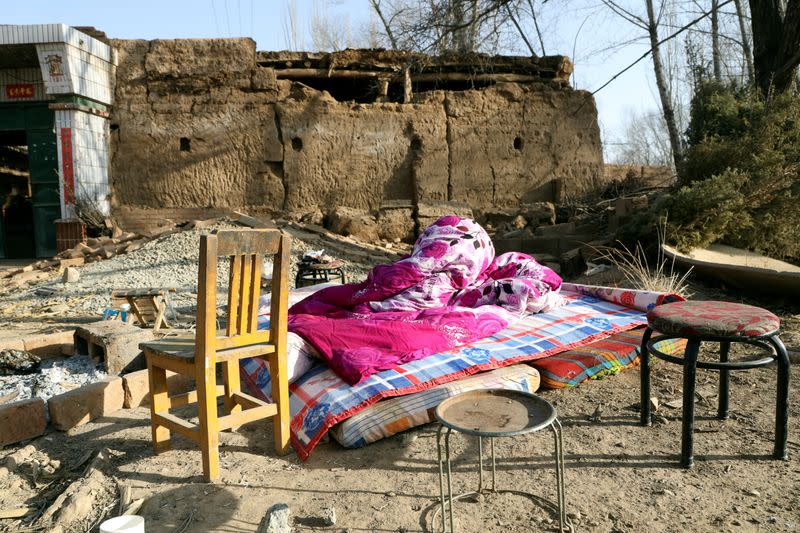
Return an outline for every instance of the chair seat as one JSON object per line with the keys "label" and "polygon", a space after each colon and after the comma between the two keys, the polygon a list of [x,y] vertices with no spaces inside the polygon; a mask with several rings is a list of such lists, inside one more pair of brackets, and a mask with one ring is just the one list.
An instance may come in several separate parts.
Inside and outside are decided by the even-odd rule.
{"label": "chair seat", "polygon": [[[195,357],[195,336],[175,336],[173,337],[165,337],[159,341],[143,343],[139,345],[146,353],[187,362],[193,362]],[[226,349],[217,351],[217,361],[221,362],[268,355],[275,352],[274,344],[262,343]]]}
{"label": "chair seat", "polygon": [[647,318],[650,327],[664,334],[687,337],[696,336],[759,337],[776,333],[780,327],[780,319],[769,311],[753,306],[728,302],[714,301],[684,301],[657,306],[648,313]]}

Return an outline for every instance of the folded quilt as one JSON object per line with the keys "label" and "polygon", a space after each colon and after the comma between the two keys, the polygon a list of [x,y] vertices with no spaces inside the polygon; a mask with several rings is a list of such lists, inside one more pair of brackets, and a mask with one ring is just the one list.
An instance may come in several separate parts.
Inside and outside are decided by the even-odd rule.
{"label": "folded quilt", "polygon": [[507,327],[526,314],[551,309],[563,302],[556,294],[563,280],[552,270],[539,264],[533,257],[518,253],[508,253],[495,257],[492,241],[483,228],[472,220],[451,215],[440,218],[418,237],[411,255],[392,264],[375,266],[364,282],[325,288],[293,306],[289,312],[289,330],[305,339],[336,374],[349,384],[358,384],[372,374],[490,336]]}

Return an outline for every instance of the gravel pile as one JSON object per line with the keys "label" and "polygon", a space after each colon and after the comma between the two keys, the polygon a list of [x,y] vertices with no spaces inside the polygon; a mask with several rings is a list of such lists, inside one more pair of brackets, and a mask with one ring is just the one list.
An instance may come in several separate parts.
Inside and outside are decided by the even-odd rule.
{"label": "gravel pile", "polygon": [[35,374],[0,376],[0,397],[16,393],[16,396],[10,401],[17,401],[34,397],[39,397],[45,400],[51,397],[79,387],[85,384],[99,381],[107,375],[104,371],[98,369],[97,365],[87,356],[76,356],[61,360],[46,360],[41,363],[39,372]]}
{"label": "gravel pile", "polygon": [[[5,317],[12,320],[29,315],[52,315],[61,318],[100,317],[110,305],[110,294],[113,289],[125,289],[155,287],[177,289],[170,296],[173,309],[179,316],[192,317],[196,310],[199,243],[201,235],[216,229],[241,227],[232,222],[223,220],[211,227],[184,231],[167,235],[144,244],[139,250],[79,267],[79,281],[63,284],[61,277],[55,277],[23,290],[8,292],[0,297],[6,304]],[[293,287],[298,261],[307,250],[320,248],[319,243],[308,243],[295,237],[292,242],[293,261],[290,267],[290,282]],[[228,277],[228,266],[221,260],[218,272],[218,301],[221,306],[225,303]],[[346,261],[345,271],[349,281],[364,279],[369,266]],[[271,272],[272,266],[271,261],[265,261],[264,272]],[[168,319],[176,316],[168,312]]]}

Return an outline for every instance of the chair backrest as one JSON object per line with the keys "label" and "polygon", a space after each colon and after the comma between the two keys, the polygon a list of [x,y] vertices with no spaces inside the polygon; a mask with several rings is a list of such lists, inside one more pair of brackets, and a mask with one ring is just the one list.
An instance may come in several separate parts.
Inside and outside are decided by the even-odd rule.
{"label": "chair backrest", "polygon": [[[198,281],[198,298],[195,360],[214,358],[217,350],[269,342],[275,345],[278,352],[283,353],[285,349],[288,314],[289,271],[291,244],[291,238],[278,230],[248,229],[244,230],[220,230],[201,236]],[[263,257],[273,255],[271,315],[270,329],[259,331],[257,320]],[[217,266],[219,257],[229,257],[230,269],[227,306],[227,326],[221,336],[216,329],[217,319],[216,297],[217,285]]]}

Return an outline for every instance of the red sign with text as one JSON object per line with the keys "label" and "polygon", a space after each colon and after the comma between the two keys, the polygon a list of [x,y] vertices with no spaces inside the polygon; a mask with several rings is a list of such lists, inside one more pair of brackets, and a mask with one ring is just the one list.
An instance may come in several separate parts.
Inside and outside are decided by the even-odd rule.
{"label": "red sign with text", "polygon": [[9,99],[17,99],[34,98],[34,85],[31,83],[25,83],[23,84],[10,84],[6,85],[5,95]]}
{"label": "red sign with text", "polygon": [[64,198],[65,204],[75,204],[75,186],[73,168],[73,154],[71,132],[71,128],[61,128],[61,148],[62,170],[64,190]]}

